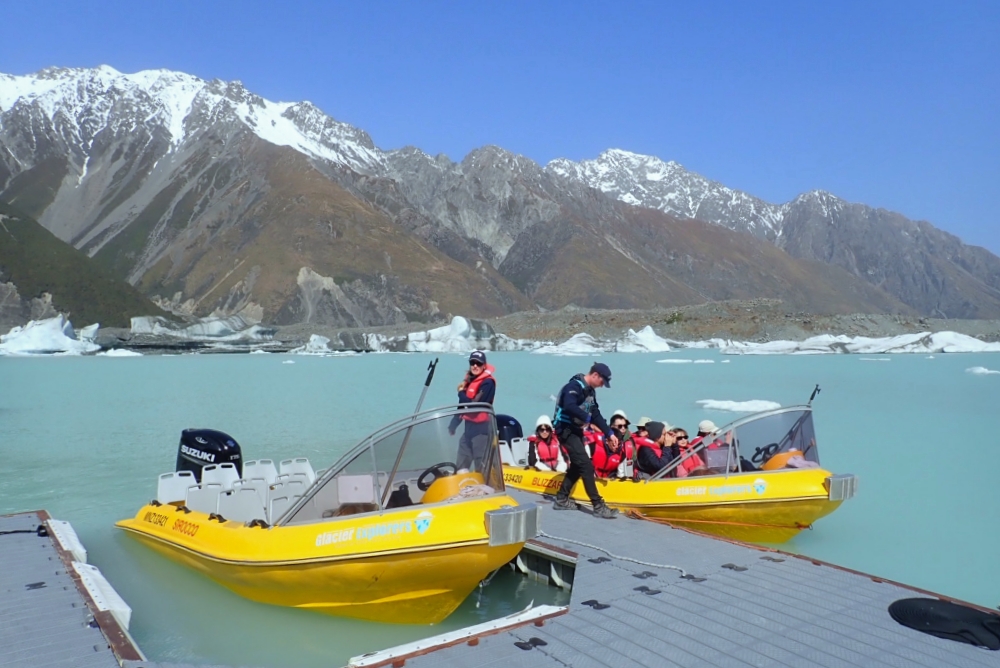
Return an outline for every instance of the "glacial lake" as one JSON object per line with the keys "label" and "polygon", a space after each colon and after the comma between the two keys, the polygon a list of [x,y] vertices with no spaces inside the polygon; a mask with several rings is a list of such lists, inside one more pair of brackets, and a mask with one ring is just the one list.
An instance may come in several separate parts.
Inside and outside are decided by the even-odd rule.
{"label": "glacial lake", "polygon": [[[245,458],[308,456],[317,468],[325,466],[374,429],[413,410],[433,354],[376,354],[336,357],[267,355],[0,358],[0,514],[43,508],[72,523],[95,563],[133,608],[131,632],[151,661],[258,666],[340,666],[352,656],[504,615],[536,602],[566,603],[568,594],[504,572],[439,626],[395,626],[344,619],[252,603],[151,552],[112,526],[155,495],[155,476],[173,468],[180,431],[190,426],[225,430],[241,443]],[[667,353],[599,355],[613,370],[613,387],[597,393],[605,415],[621,407],[634,420],[646,414],[693,430],[706,417],[721,425],[743,414],[702,408],[698,400],[804,403],[817,382],[823,390],[813,403],[823,468],[859,475],[859,495],[781,548],[990,607],[1000,605],[1000,531],[1000,374],[967,372],[971,367],[1000,370],[998,354],[733,356],[703,349]],[[594,357],[562,357],[521,353],[488,353],[498,375],[497,411],[516,416],[529,430],[540,413],[552,414],[553,395],[572,374],[587,369]],[[466,355],[444,354],[424,407],[449,404],[466,365]]]}

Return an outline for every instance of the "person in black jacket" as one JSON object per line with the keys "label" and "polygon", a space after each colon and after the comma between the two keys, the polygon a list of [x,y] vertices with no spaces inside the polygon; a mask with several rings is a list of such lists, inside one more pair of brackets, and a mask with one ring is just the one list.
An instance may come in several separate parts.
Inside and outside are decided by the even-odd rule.
{"label": "person in black jacket", "polygon": [[653,447],[646,445],[640,445],[637,454],[637,464],[640,472],[648,476],[654,475],[676,458],[679,451],[673,432],[669,430],[669,425],[662,422],[653,421],[647,423],[648,439],[653,442]]}
{"label": "person in black jacket", "polygon": [[603,386],[610,387],[611,370],[605,363],[594,363],[588,374],[577,374],[561,389],[557,401],[557,408],[553,422],[559,441],[566,449],[570,463],[553,505],[556,510],[578,509],[578,505],[569,498],[575,483],[582,478],[585,490],[589,497],[596,517],[611,519],[617,517],[617,511],[608,507],[599,493],[595,481],[594,468],[583,441],[583,428],[589,424],[596,425],[617,448],[618,436],[611,430],[600,412],[596,397],[595,389]]}

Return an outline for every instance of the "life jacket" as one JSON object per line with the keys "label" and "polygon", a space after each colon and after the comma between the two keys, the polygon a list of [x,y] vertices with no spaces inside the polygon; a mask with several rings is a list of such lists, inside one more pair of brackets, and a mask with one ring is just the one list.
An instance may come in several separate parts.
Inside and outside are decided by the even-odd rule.
{"label": "life jacket", "polygon": [[528,437],[528,442],[535,445],[538,459],[555,472],[558,465],[560,458],[561,447],[557,437],[553,433],[548,441],[543,440],[536,435],[532,435]]}
{"label": "life jacket", "polygon": [[[596,402],[596,396],[594,390],[583,380],[584,374],[578,374],[572,378],[570,382],[577,382],[581,387],[584,392],[585,399],[580,405],[580,409],[590,415]],[[584,423],[577,418],[568,415],[564,415],[561,404],[563,400],[563,393],[560,391],[556,410],[552,420],[554,425],[564,424],[582,426]]]}
{"label": "life jacket", "polygon": [[650,447],[658,458],[662,456],[662,447],[656,442],[644,437],[634,436],[633,437],[635,444],[636,457],[637,456],[638,450],[643,447]]}
{"label": "life jacket", "polygon": [[[705,463],[699,455],[694,454],[681,462],[677,469],[677,477],[686,477],[691,471],[705,467]],[[691,446],[684,448],[682,446],[680,454],[683,458],[691,449]]]}
{"label": "life jacket", "polygon": [[598,443],[595,448],[592,460],[595,471],[595,476],[602,478],[607,478],[615,476],[623,459],[624,448],[620,447],[617,451],[612,452],[605,443]]}
{"label": "life jacket", "polygon": [[[479,391],[480,387],[485,380],[489,378],[495,380],[494,374],[495,368],[493,365],[487,364],[481,373],[468,383],[465,390],[466,397],[471,400],[475,398]],[[485,422],[490,418],[490,414],[486,412],[480,412],[476,413],[466,413],[461,415],[461,419],[475,423],[481,423]]]}

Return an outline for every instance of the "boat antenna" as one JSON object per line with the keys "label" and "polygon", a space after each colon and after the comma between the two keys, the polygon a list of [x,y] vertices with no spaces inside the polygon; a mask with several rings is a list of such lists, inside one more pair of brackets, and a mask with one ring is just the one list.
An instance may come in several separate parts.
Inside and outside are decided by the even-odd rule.
{"label": "boat antenna", "polygon": [[821,391],[819,384],[816,385],[807,403],[808,406],[811,406],[811,404],[814,399]]}
{"label": "boat antenna", "polygon": [[[384,506],[391,491],[391,483],[399,466],[400,462],[409,440],[413,429],[412,423],[408,428],[401,444],[394,464],[388,478],[389,485],[382,492],[382,505]],[[428,374],[425,381],[424,386],[416,406],[413,412],[413,416],[419,413],[433,378],[439,358],[435,358],[428,366]]]}

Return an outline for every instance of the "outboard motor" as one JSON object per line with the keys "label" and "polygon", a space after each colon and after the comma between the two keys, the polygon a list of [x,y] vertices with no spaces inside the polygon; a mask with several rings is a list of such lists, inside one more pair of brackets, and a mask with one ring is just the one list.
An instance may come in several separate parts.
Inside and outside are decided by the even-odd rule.
{"label": "outboard motor", "polygon": [[197,481],[201,483],[201,471],[204,466],[212,464],[233,463],[239,475],[242,476],[242,464],[241,449],[238,443],[229,435],[220,431],[208,429],[184,429],[181,434],[175,470],[180,471],[184,470],[193,472]]}
{"label": "outboard motor", "polygon": [[519,422],[514,418],[508,415],[496,414],[496,420],[499,440],[509,443],[515,438],[519,438],[523,437],[523,431]]}

